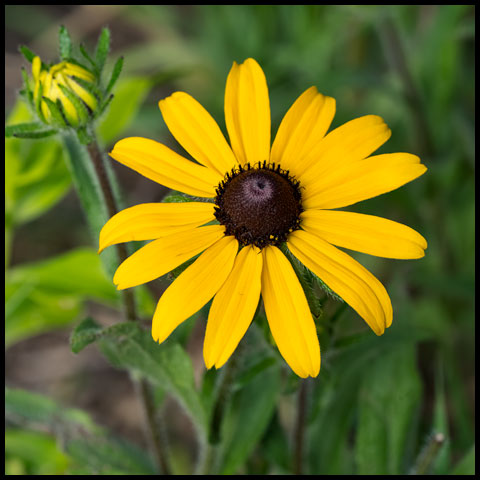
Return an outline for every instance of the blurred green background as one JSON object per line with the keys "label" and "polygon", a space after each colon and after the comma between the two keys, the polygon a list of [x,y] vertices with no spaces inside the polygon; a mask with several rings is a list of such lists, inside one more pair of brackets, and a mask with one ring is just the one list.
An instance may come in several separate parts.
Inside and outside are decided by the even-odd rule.
{"label": "blurred green background", "polygon": [[[5,116],[21,120],[25,114],[16,104],[23,66],[29,68],[17,48],[26,44],[48,62],[57,61],[58,25],[66,25],[74,41],[93,47],[103,25],[110,27],[112,38],[111,63],[122,54],[126,61],[109,116],[98,124],[99,136],[108,150],[121,137],[136,135],[156,139],[182,152],[169,133],[158,110],[158,100],[176,90],[188,91],[208,109],[224,131],[223,98],[226,78],[232,63],[253,56],[264,69],[270,90],[273,133],[292,102],[311,84],[338,101],[332,128],[363,114],[382,115],[392,130],[392,137],[379,151],[418,153],[429,172],[395,192],[357,204],[351,210],[390,218],[413,227],[425,236],[429,245],[424,259],[413,261],[388,260],[353,254],[385,284],[394,306],[394,326],[377,339],[350,309],[342,310],[334,322],[321,323],[322,372],[312,385],[306,458],[308,473],[406,474],[427,455],[430,436],[440,431],[446,439],[429,465],[433,473],[474,473],[474,338],[475,230],[474,71],[475,7],[459,5],[389,6],[248,5],[232,6],[157,6],[23,5],[5,7]],[[77,411],[66,411],[56,427],[92,429],[101,424],[128,441],[142,445],[142,416],[127,375],[111,368],[93,347],[74,357],[67,343],[71,330],[80,319],[91,314],[105,326],[116,322],[116,296],[109,278],[102,274],[84,218],[66,169],[59,144],[50,139],[42,142],[8,140],[6,153],[6,386],[47,395],[50,401],[88,411],[89,419],[79,419]],[[30,399],[17,398],[9,389],[6,431],[6,473],[51,473],[78,472],[86,446],[64,453],[49,428],[34,429],[31,420],[19,428],[17,406]],[[243,461],[242,473],[285,472],[285,438],[277,432],[288,427],[290,401],[286,392],[259,437],[259,448]],[[163,408],[172,413],[167,428],[178,472],[187,471],[193,455],[191,424],[172,401]],[[166,190],[121,166],[113,165],[125,195],[125,206],[162,200]],[[185,346],[193,360],[196,382],[201,382],[204,370],[201,353],[204,324],[199,321]],[[124,472],[135,466],[111,467]],[[149,287],[158,298],[158,285]],[[146,299],[145,318],[151,305]]]}

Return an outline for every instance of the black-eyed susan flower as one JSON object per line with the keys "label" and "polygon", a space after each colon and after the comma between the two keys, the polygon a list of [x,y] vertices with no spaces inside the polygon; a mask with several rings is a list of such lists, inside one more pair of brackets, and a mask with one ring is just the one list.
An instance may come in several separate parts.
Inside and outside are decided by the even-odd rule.
{"label": "black-eyed susan flower", "polygon": [[110,154],[114,159],[158,183],[193,196],[214,200],[205,202],[142,204],[123,210],[109,220],[100,233],[100,250],[117,243],[135,240],[153,240],[132,255],[120,265],[113,279],[119,290],[132,287],[155,279],[197,255],[197,259],[181,273],[160,298],[153,317],[152,336],[158,342],[164,341],[176,327],[213,298],[208,318],[204,347],[204,359],[207,367],[220,367],[228,360],[249,327],[261,296],[272,335],[282,356],[299,377],[317,376],[320,368],[320,350],[315,326],[304,292],[291,264],[280,248],[285,243],[292,254],[355,310],[379,336],[392,323],[392,305],[385,288],[370,272],[336,246],[389,258],[421,258],[427,243],[422,236],[407,226],[378,217],[336,210],[395,189],[423,174],[427,169],[414,154],[400,153],[369,156],[390,138],[390,130],[379,116],[370,115],[355,119],[326,134],[335,113],[335,100],[319,93],[315,87],[309,88],[296,100],[283,119],[272,145],[269,95],[264,73],[255,60],[247,59],[242,65],[234,63],[227,80],[225,95],[225,119],[230,140],[228,144],[216,122],[202,106],[187,93],[177,92],[158,103],[166,124],[175,138],[198,163],[194,163],[154,140],[136,137],[119,140]]}

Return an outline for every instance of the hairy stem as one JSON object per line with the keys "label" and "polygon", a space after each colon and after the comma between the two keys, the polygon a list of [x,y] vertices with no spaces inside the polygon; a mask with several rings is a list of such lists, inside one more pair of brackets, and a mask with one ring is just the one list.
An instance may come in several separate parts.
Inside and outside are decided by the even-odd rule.
{"label": "hairy stem", "polygon": [[297,407],[297,414],[294,431],[293,460],[293,475],[303,475],[303,464],[305,440],[306,415],[307,409],[308,385],[308,379],[302,379],[298,394]]}
{"label": "hairy stem", "polygon": [[[152,389],[148,382],[144,379],[135,382],[137,391],[144,409],[148,428],[150,445],[159,470],[165,475],[171,474],[165,450],[162,444],[161,428],[158,423]],[[104,156],[94,136],[92,136],[93,141],[86,146],[102,191],[108,214],[110,218],[118,211],[112,187],[105,168],[104,161]],[[133,292],[129,289],[122,291],[122,298],[126,317],[128,321],[140,321],[137,315]],[[127,250],[124,244],[117,244],[116,248],[118,256],[120,262],[123,262],[128,256]]]}

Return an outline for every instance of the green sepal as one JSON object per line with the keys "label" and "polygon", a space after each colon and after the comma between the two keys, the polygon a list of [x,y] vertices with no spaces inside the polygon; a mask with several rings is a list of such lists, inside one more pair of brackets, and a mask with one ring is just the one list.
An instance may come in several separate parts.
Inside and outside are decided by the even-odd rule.
{"label": "green sepal", "polygon": [[26,46],[23,45],[18,48],[26,60],[30,63],[32,63],[33,60],[37,55],[31,50]]}
{"label": "green sepal", "polygon": [[21,93],[24,95],[27,101],[30,105],[34,106],[33,93],[30,88],[29,78],[27,73],[24,67],[21,68],[21,73],[23,80],[24,84],[24,88]]}
{"label": "green sepal", "polygon": [[101,116],[106,109],[107,107],[113,99],[114,97],[114,95],[112,94],[105,98],[105,99],[99,106],[97,112],[95,116],[97,117]]}
{"label": "green sepal", "polygon": [[100,75],[101,74],[107,58],[109,52],[110,46],[110,32],[108,28],[103,28],[101,33],[96,47],[95,56],[95,62]]}
{"label": "green sepal", "polygon": [[52,116],[53,123],[55,127],[66,128],[67,124],[61,111],[61,104],[57,99],[57,102],[53,102],[52,100],[47,97],[43,97],[43,100],[47,105]]}
{"label": "green sepal", "polygon": [[80,52],[83,56],[90,64],[94,71],[97,78],[99,77],[99,73],[98,68],[95,62],[88,53],[85,48],[83,44],[80,44],[79,46]]}
{"label": "green sepal", "polygon": [[106,95],[112,90],[116,82],[117,81],[123,67],[123,57],[120,57],[115,64],[112,73],[111,77],[106,89],[105,94]]}
{"label": "green sepal", "polygon": [[28,123],[22,123],[14,125],[10,125],[5,127],[5,137],[28,138],[32,139],[43,138],[57,133],[57,130],[45,127],[42,123],[36,122],[32,122]]}
{"label": "green sepal", "polygon": [[59,49],[60,57],[63,61],[69,59],[72,55],[72,44],[70,36],[65,26],[61,25],[59,31]]}

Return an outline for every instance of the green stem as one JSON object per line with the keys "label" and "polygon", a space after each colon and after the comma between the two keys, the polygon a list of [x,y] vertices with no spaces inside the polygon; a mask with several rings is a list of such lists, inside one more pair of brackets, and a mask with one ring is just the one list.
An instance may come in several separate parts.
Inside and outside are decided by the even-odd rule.
{"label": "green stem", "polygon": [[426,475],[429,471],[432,464],[437,457],[441,447],[445,441],[445,437],[442,433],[438,433],[431,436],[425,446],[420,453],[415,465],[412,470],[411,474],[416,475]]}
{"label": "green stem", "polygon": [[[106,171],[104,155],[99,146],[94,135],[89,131],[92,140],[86,147],[93,171],[82,159],[81,145],[71,137],[65,137],[65,143],[71,157],[71,169],[76,181],[80,196],[93,232],[98,235],[99,227],[99,219],[94,210],[102,210],[102,204],[106,215],[110,218],[117,213],[118,209],[111,183]],[[153,393],[149,384],[146,380],[142,378],[136,385],[140,400],[144,408],[149,434],[149,440],[159,471],[166,475],[171,474],[165,451],[162,445],[162,439],[157,419]],[[139,321],[132,290],[122,290],[122,299],[127,320],[132,321]],[[118,244],[116,248],[119,262],[123,262],[128,256],[127,250],[124,244]],[[85,183],[90,181],[96,185],[85,186]],[[92,206],[96,198],[99,204]]]}
{"label": "green stem", "polygon": [[[113,217],[118,211],[112,189],[106,171],[104,163],[104,157],[95,138],[91,143],[87,145],[87,149],[96,173],[104,198],[109,218]],[[137,321],[134,297],[132,290],[128,289],[122,291],[123,301],[125,308],[127,320],[132,321]],[[124,243],[115,245],[120,263],[127,259],[128,254]]]}
{"label": "green stem", "polygon": [[293,475],[303,475],[303,469],[304,447],[307,406],[308,388],[308,379],[302,379],[298,394],[297,407],[297,414],[294,432],[293,461]]}

